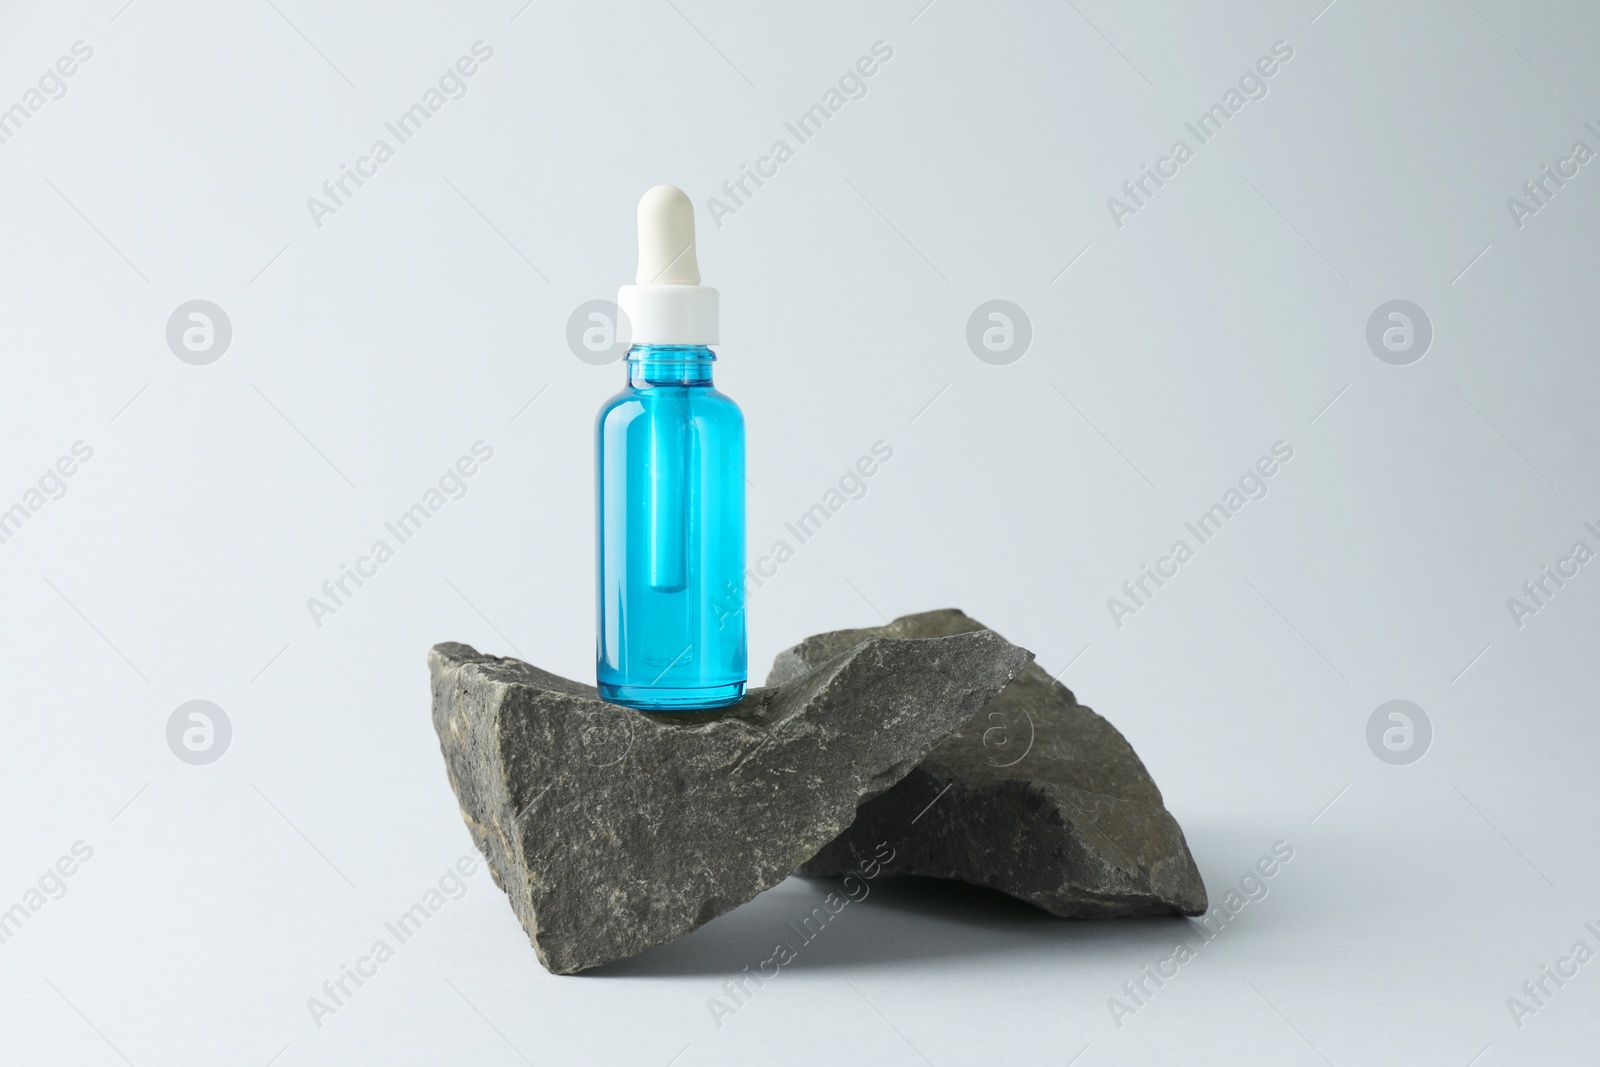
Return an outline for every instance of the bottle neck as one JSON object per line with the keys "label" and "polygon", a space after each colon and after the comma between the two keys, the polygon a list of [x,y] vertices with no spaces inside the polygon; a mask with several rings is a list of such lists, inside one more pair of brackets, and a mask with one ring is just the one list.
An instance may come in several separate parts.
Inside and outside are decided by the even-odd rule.
{"label": "bottle neck", "polygon": [[711,385],[715,356],[710,348],[705,346],[639,344],[629,348],[627,361],[630,385],[636,388],[676,385]]}

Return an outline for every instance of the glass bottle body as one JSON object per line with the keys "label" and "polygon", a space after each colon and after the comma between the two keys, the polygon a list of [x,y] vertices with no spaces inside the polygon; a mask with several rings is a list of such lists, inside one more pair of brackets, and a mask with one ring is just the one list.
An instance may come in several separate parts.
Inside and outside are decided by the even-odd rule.
{"label": "glass bottle body", "polygon": [[596,424],[597,577],[597,684],[603,700],[651,711],[683,711],[719,707],[739,701],[746,688],[744,425],[739,407],[712,385],[713,353],[705,346],[636,345],[628,352],[628,385],[602,406]]}

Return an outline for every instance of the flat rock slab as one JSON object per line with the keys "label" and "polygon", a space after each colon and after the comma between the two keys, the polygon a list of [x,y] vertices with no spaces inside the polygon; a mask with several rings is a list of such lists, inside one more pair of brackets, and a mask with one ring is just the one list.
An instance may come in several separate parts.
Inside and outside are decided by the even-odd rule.
{"label": "flat rock slab", "polygon": [[484,655],[463,644],[439,644],[430,651],[434,724],[464,820],[547,970],[568,974],[627,957],[682,936],[778,883],[853,823],[860,803],[889,790],[947,736],[978,713],[1033,657],[996,634],[982,630],[921,641],[868,635],[791,682],[750,692],[740,704],[713,712],[652,715],[602,702],[594,689],[515,660]]}
{"label": "flat rock slab", "polygon": [[[835,875],[858,872],[878,863],[874,851],[885,841],[895,849],[886,871],[951,879],[995,888],[1062,917],[1116,917],[1174,913],[1198,916],[1207,908],[1206,890],[1177,821],[1165,809],[1160,791],[1130,745],[1109,721],[1077,702],[1072,692],[1031,662],[996,698],[940,744],[898,785],[863,805],[853,826],[799,868],[804,875]],[[790,685],[841,652],[871,637],[941,638],[988,629],[958,610],[944,610],[902,617],[883,627],[841,631],[815,636],[778,655],[767,684]]]}

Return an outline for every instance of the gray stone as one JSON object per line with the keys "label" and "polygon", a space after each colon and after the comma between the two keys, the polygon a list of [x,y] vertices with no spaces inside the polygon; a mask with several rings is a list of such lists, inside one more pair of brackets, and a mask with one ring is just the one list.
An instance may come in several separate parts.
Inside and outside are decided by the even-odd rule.
{"label": "gray stone", "polygon": [[891,788],[943,739],[985,706],[1032,657],[989,631],[928,640],[867,637],[799,679],[775,688],[753,690],[739,705],[713,712],[650,715],[600,701],[595,690],[515,660],[482,655],[464,644],[439,644],[430,653],[434,721],[451,782],[469,830],[547,970],[572,973],[624,958],[681,936],[775,885],[851,824],[860,803]]}
{"label": "gray stone", "polygon": [[[801,874],[835,875],[877,868],[876,849],[885,841],[895,850],[886,871],[951,879],[995,888],[1062,917],[1112,917],[1178,913],[1197,916],[1207,909],[1206,890],[1177,821],[1165,809],[1160,791],[1127,741],[1108,721],[1077,702],[1071,691],[1031,662],[996,698],[944,741],[898,785],[863,805],[853,826],[801,867]],[[883,627],[842,631],[815,636],[778,655],[767,684],[790,684],[841,651],[872,637],[945,638],[954,634],[990,631],[958,610],[944,610],[902,617]]]}

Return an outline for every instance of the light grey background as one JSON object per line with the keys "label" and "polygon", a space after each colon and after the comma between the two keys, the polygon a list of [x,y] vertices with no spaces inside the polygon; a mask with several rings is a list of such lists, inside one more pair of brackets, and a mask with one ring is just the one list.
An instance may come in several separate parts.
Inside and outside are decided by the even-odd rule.
{"label": "light grey background", "polygon": [[[558,1063],[972,1063],[1553,1064],[1594,1060],[1600,962],[1589,962],[1519,1027],[1506,1002],[1597,926],[1595,650],[1600,564],[1589,563],[1519,628],[1506,602],[1600,523],[1593,308],[1600,163],[1589,163],[1519,229],[1506,202],[1600,123],[1600,11],[1546,0],[1000,4],[950,0],[770,6],[695,0],[424,4],[78,0],[0,6],[0,108],[12,105],[80,39],[94,56],[0,148],[1,508],[15,504],[80,439],[94,455],[0,550],[8,728],[0,757],[0,909],[18,902],[80,840],[93,854],[0,948],[5,1060],[71,1064]],[[305,1003],[470,851],[429,726],[424,651],[451,638],[586,679],[592,667],[591,419],[622,373],[575,359],[565,343],[568,314],[632,277],[634,201],[662,180],[682,185],[701,211],[700,261],[725,306],[719,380],[749,418],[751,550],[758,554],[880,439],[894,457],[751,601],[751,671],[808,633],[957,605],[1029,648],[1134,742],[1184,828],[1215,900],[1278,840],[1296,851],[1259,900],[1119,1028],[1107,1003],[1184,935],[1181,921],[1064,923],[979,895],[887,886],[845,914],[720,1028],[706,1008],[727,977],[759,962],[827,887],[794,879],[676,945],[597,976],[547,976],[484,870],[320,1028]],[[1295,457],[1135,615],[1115,624],[1106,603],[1279,440]],[[705,204],[880,39],[894,58],[734,215],[711,227]],[[305,604],[480,439],[494,459],[320,628]],[[320,229],[305,204],[480,39],[494,57]],[[1280,40],[1294,57],[1120,229],[1105,203]],[[997,367],[967,349],[968,315],[993,298],[1025,308],[1034,336],[1023,359]],[[1394,367],[1368,349],[1367,318],[1395,298],[1424,308],[1435,336],[1421,361]],[[1420,705],[1434,728],[1424,759],[1396,767],[1367,748],[1368,716],[1394,698]],[[165,340],[169,315],[195,298],[225,309],[233,341],[209,366],[180,362]],[[223,758],[195,766],[168,750],[168,717],[191,699],[221,706],[233,731]]]}

